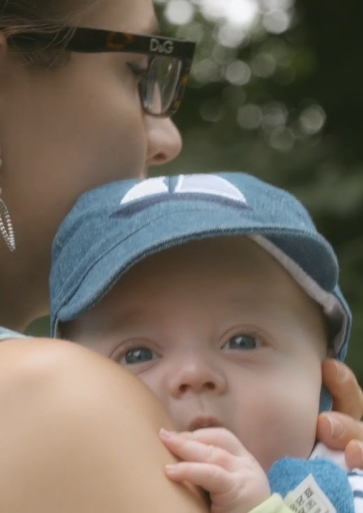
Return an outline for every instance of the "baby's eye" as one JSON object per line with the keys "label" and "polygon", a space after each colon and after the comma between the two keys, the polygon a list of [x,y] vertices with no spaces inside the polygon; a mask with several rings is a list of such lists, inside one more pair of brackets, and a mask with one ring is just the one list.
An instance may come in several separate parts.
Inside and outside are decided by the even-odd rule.
{"label": "baby's eye", "polygon": [[148,348],[144,347],[137,347],[139,348],[132,349],[126,352],[122,359],[120,363],[124,365],[131,365],[135,364],[144,363],[155,359],[159,356],[155,352]]}
{"label": "baby's eye", "polygon": [[240,350],[252,350],[257,348],[262,345],[260,340],[256,336],[247,334],[239,334],[230,338],[223,348],[229,349]]}

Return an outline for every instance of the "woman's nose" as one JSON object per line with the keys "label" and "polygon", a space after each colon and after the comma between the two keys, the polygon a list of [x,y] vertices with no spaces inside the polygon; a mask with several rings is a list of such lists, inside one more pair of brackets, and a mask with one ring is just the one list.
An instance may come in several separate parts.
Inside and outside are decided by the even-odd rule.
{"label": "woman's nose", "polygon": [[179,131],[171,120],[170,118],[154,118],[150,116],[146,116],[146,125],[148,136],[147,166],[155,166],[164,164],[172,160],[178,156],[182,147],[182,139]]}
{"label": "woman's nose", "polygon": [[197,394],[207,392],[212,392],[218,394],[222,394],[226,388],[226,381],[224,376],[222,370],[215,368],[201,357],[194,357],[196,356],[179,360],[177,368],[172,374],[170,380],[170,388],[171,394],[175,397],[180,397],[189,392]]}

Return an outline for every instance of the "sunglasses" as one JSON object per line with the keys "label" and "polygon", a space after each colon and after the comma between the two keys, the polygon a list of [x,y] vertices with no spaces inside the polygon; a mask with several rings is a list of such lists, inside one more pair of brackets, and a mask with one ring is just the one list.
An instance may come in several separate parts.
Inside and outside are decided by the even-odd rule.
{"label": "sunglasses", "polygon": [[156,117],[168,117],[174,114],[179,108],[191,67],[196,44],[190,41],[159,36],[139,35],[82,27],[75,28],[67,27],[55,35],[43,33],[29,32],[15,34],[8,36],[9,43],[28,49],[65,49],[72,52],[89,53],[114,52],[143,54],[148,56],[148,64],[145,69],[137,67],[131,69],[140,76],[139,89],[141,104],[146,114]]}

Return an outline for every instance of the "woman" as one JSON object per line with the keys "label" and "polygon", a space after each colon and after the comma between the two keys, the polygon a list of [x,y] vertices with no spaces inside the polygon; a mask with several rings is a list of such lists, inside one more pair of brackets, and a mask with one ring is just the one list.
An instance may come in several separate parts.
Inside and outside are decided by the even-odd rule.
{"label": "woman", "polygon": [[[156,36],[140,38],[123,34],[154,34],[155,20],[151,0],[3,0],[0,4],[0,126],[1,178],[0,225],[1,324],[19,332],[33,319],[48,312],[48,281],[51,242],[58,226],[79,195],[86,190],[119,178],[145,176],[149,166],[162,164],[176,157],[181,147],[180,134],[167,116],[177,107],[187,74],[193,47]],[[112,362],[72,344],[55,340],[18,338],[4,329],[1,333],[0,358],[0,409],[2,418],[0,434],[0,510],[9,513],[67,512],[108,513],[118,512],[198,513],[208,511],[200,493],[192,487],[175,485],[164,477],[164,466],[174,459],[158,441],[160,427],[172,428],[168,415],[143,384]],[[363,426],[347,416],[359,419],[363,410],[362,394],[351,372],[342,364],[327,362],[324,366],[325,383],[335,398],[335,407],[340,413],[326,414],[319,419],[318,437],[332,448],[345,449],[350,466],[362,466]],[[147,57],[153,53],[160,56],[151,61]],[[159,77],[159,84],[152,83],[151,77]],[[104,30],[83,31],[82,27]]]}

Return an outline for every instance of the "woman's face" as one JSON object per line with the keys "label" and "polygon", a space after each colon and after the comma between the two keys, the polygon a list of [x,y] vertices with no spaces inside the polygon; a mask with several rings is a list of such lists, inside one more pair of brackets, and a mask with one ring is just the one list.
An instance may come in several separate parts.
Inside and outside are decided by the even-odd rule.
{"label": "woman's face", "polygon": [[[176,157],[182,148],[180,134],[170,119],[154,119],[144,114],[140,103],[137,80],[127,63],[133,62],[145,67],[145,55],[117,53],[85,54],[72,53],[69,62],[52,71],[38,67],[30,67],[13,55],[6,54],[6,43],[2,40],[0,63],[0,148],[3,165],[0,174],[3,197],[9,209],[13,221],[17,243],[17,250],[13,258],[21,260],[28,280],[33,267],[45,266],[44,277],[48,275],[51,242],[60,223],[80,194],[98,185],[119,179],[146,176],[149,166],[162,164]],[[151,0],[102,0],[79,18],[78,25],[134,33],[152,33],[156,23]]]}

